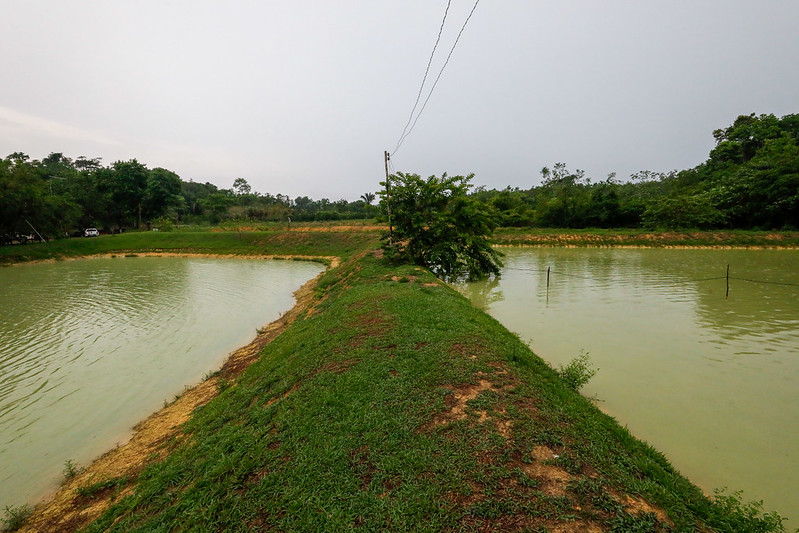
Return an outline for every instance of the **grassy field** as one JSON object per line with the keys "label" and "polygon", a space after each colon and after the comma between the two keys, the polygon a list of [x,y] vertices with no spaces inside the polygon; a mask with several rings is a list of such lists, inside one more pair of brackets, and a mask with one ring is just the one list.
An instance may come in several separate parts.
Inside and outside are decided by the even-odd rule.
{"label": "grassy field", "polygon": [[661,453],[638,440],[576,392],[514,335],[422,268],[388,265],[376,251],[376,234],[345,232],[234,232],[218,234],[138,234],[82,240],[58,254],[116,253],[166,250],[174,252],[340,255],[345,261],[322,276],[313,290],[308,307],[287,330],[264,348],[259,359],[238,378],[218,380],[218,396],[196,411],[177,438],[166,439],[145,468],[132,477],[102,479],[79,489],[80,505],[88,508],[110,497],[114,504],[85,531],[621,531],[779,531],[778,517],[755,517],[755,507],[742,505],[732,496],[711,500],[670,466]]}
{"label": "grassy field", "polygon": [[244,255],[264,255],[346,256],[368,244],[376,243],[379,237],[375,232],[291,230],[278,229],[271,231],[258,231],[136,232],[131,232],[118,235],[105,235],[94,238],[73,238],[33,244],[0,247],[0,264],[39,260],[62,259],[70,257],[100,254],[159,253],[221,254]]}
{"label": "grassy field", "polygon": [[[265,224],[256,228],[231,225],[221,228],[191,228],[170,232],[131,232],[119,235],[106,235],[96,238],[72,238],[43,243],[0,247],[0,265],[26,261],[56,259],[85,255],[154,252],[228,254],[347,256],[367,243],[377,243],[382,226],[362,221],[347,221],[338,223],[297,223],[290,227],[284,223]],[[492,243],[498,245],[563,246],[636,246],[659,247],[671,246],[754,247],[799,247],[799,232],[765,232],[743,231],[705,232],[646,232],[638,230],[564,230],[525,228],[500,228],[492,238]]]}

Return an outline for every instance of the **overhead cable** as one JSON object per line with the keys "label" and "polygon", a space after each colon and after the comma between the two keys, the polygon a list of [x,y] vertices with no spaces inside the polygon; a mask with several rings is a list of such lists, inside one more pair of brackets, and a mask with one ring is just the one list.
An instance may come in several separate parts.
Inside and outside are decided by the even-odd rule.
{"label": "overhead cable", "polygon": [[[403,132],[394,150],[394,154],[398,151],[405,139],[413,130],[417,122],[427,105],[437,84],[441,77],[445,68],[449,62],[452,55],[466,26],[471,18],[480,0],[476,0],[468,16],[462,26],[450,50],[448,55],[435,80],[421,108],[414,119],[410,128]],[[449,2],[447,8],[449,10]],[[413,116],[413,111],[410,115]],[[425,77],[426,79],[427,74],[426,72]],[[416,107],[414,104],[414,111]]]}
{"label": "overhead cable", "polygon": [[442,34],[443,30],[451,3],[451,0],[448,0],[444,15],[440,27],[439,31],[426,68],[416,99],[406,124],[395,148],[394,152],[397,150],[410,125],[417,107],[420,100],[433,59]]}

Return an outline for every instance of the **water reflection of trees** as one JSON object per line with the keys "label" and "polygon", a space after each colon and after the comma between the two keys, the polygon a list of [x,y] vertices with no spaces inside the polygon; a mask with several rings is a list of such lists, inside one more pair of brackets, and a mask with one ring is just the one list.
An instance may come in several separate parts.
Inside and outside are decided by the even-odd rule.
{"label": "water reflection of trees", "polygon": [[458,286],[458,290],[463,294],[468,297],[475,306],[482,309],[488,309],[493,304],[505,300],[505,296],[501,287],[500,278],[492,277],[478,282],[464,283]]}

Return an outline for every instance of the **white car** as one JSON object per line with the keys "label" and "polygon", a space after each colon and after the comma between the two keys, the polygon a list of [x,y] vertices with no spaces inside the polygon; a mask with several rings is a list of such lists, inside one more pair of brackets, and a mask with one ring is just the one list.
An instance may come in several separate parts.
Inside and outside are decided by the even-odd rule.
{"label": "white car", "polygon": [[86,228],[84,232],[84,236],[87,237],[96,237],[100,235],[100,234],[97,228]]}

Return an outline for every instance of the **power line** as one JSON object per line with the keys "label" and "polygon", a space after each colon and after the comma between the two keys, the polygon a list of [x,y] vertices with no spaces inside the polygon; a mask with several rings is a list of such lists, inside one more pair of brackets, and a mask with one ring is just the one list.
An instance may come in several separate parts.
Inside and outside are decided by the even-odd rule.
{"label": "power line", "polygon": [[[398,151],[405,139],[413,130],[431,97],[434,90],[442,75],[444,70],[449,62],[452,55],[466,26],[471,18],[480,0],[476,0],[468,16],[462,26],[449,53],[432,86],[421,108],[417,114],[409,130],[403,132],[394,150],[394,154]],[[413,116],[413,111],[410,115]]]}
{"label": "power line", "polygon": [[439,31],[426,68],[421,85],[420,86],[417,97],[406,124],[394,150],[395,153],[399,147],[401,142],[404,137],[413,118],[414,112],[415,112],[421,97],[432,62],[434,56],[441,37],[451,3],[451,0],[448,0],[443,19],[442,20]]}

